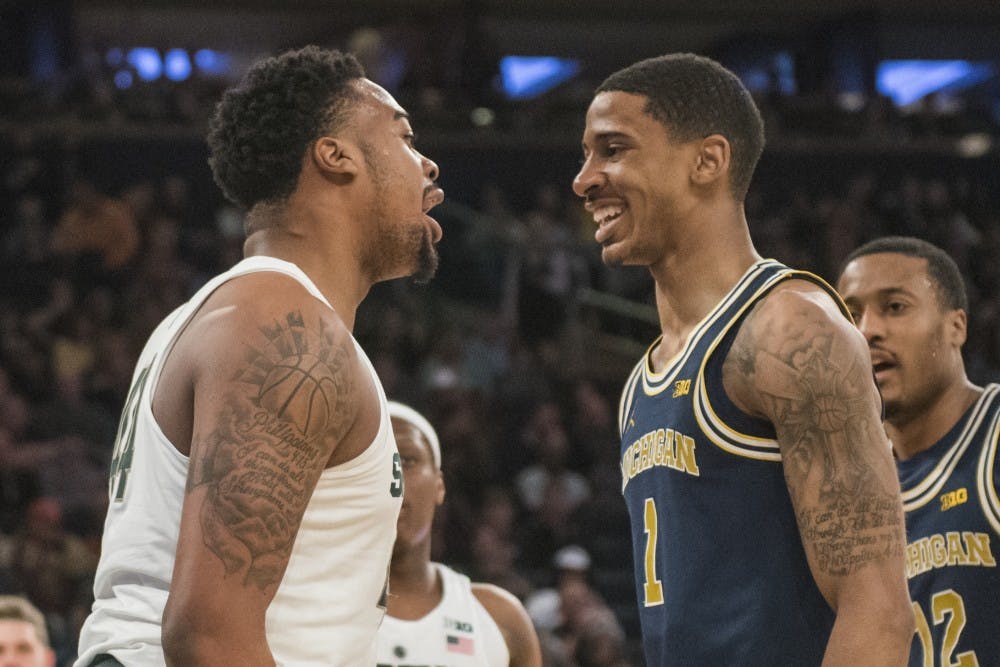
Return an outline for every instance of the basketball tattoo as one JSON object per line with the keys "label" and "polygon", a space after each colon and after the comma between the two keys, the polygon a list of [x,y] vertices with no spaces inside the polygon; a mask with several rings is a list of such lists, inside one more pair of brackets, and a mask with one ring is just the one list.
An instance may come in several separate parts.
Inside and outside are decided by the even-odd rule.
{"label": "basketball tattoo", "polygon": [[233,377],[235,387],[214,429],[193,448],[187,494],[204,487],[207,496],[202,506],[201,519],[205,545],[223,562],[227,575],[244,572],[244,583],[264,589],[279,582],[309,496],[326,463],[318,459],[330,456],[329,442],[341,439],[349,425],[345,406],[356,390],[349,365],[350,338],[336,332],[322,320],[315,326],[307,328],[300,312],[287,313],[285,321],[261,327],[266,343],[260,348],[248,344],[246,366]]}
{"label": "basketball tattoo", "polygon": [[782,459],[800,530],[811,558],[822,572],[831,575],[848,575],[893,551],[902,552],[903,518],[897,510],[896,492],[877,476],[878,460],[870,444],[879,440],[881,425],[868,406],[873,381],[869,367],[849,349],[850,343],[817,308],[800,305],[798,310],[778,324],[754,311],[749,315],[735,341],[723,372],[735,374],[752,387],[775,424],[782,453]]}

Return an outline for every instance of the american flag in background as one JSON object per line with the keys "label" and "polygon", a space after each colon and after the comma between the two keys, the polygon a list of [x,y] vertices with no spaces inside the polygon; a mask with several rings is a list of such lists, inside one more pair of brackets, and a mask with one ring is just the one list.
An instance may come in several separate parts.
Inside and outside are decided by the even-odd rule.
{"label": "american flag in background", "polygon": [[474,640],[468,637],[462,637],[451,635],[446,635],[448,652],[452,652],[467,655],[474,655]]}

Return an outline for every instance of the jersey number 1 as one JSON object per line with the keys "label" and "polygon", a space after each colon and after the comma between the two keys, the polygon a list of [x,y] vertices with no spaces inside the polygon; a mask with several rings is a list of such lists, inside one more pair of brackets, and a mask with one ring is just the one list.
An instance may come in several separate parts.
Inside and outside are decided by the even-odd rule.
{"label": "jersey number 1", "polygon": [[645,568],[644,599],[644,606],[649,607],[662,605],[664,601],[662,584],[656,574],[656,550],[658,534],[658,518],[654,498],[646,498],[644,509],[644,530],[647,536],[644,562]]}

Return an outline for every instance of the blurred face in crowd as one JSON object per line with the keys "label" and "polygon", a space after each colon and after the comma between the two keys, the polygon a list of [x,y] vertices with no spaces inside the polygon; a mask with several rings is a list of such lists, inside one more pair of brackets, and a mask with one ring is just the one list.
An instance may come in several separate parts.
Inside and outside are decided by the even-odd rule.
{"label": "blurred face in crowd", "polygon": [[55,657],[53,651],[44,645],[39,638],[33,625],[26,621],[11,619],[0,619],[0,667],[53,667],[55,663]]}
{"label": "blurred face in crowd", "polygon": [[404,491],[402,505],[397,523],[397,537],[394,552],[402,552],[429,543],[435,509],[444,501],[444,485],[440,470],[435,465],[429,443],[417,427],[407,421],[393,417],[392,424],[403,471]]}
{"label": "blurred face in crowd", "polygon": [[595,96],[588,110],[582,144],[584,162],[573,182],[574,193],[585,199],[585,207],[592,215],[597,228],[595,239],[602,247],[602,259],[606,264],[652,266],[660,260],[669,246],[676,243],[678,235],[697,231],[682,229],[680,222],[689,216],[697,202],[691,190],[690,169],[696,163],[701,141],[677,142],[672,140],[666,127],[646,112],[648,97],[619,91],[606,91]]}
{"label": "blurred face in crowd", "polygon": [[927,260],[896,253],[876,253],[856,258],[845,267],[837,286],[859,329],[868,341],[875,378],[884,400],[887,420],[891,423],[921,414],[932,404],[948,385],[964,377],[961,354],[966,335],[966,315],[962,309],[949,309],[942,304],[937,286],[927,272]]}

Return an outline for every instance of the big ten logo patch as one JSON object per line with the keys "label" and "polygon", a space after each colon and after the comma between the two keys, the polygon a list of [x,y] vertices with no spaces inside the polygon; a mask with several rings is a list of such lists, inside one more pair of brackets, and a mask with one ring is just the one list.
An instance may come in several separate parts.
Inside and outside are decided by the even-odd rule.
{"label": "big ten logo patch", "polygon": [[940,497],[942,512],[953,508],[959,505],[966,503],[968,499],[968,493],[966,488],[964,487],[944,494]]}

